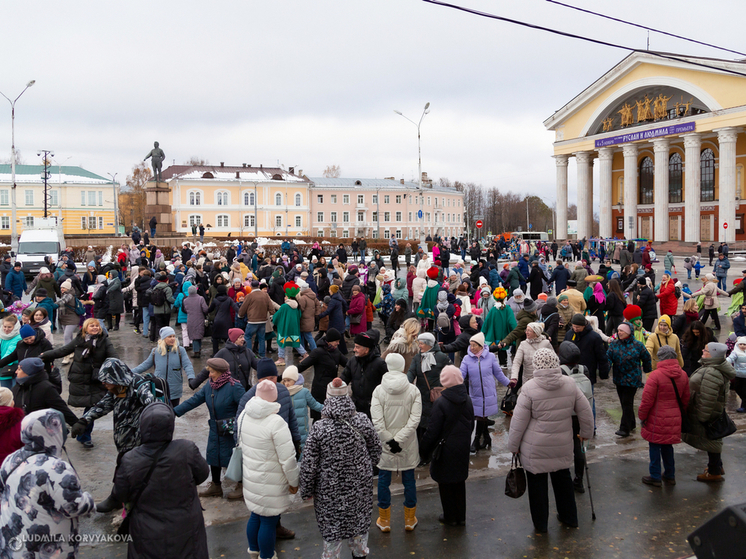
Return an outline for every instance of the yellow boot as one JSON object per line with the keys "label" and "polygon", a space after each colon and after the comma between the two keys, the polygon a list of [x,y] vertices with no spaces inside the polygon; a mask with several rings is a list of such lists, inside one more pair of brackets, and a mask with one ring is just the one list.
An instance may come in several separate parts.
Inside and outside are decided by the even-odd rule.
{"label": "yellow boot", "polygon": [[376,524],[382,532],[390,532],[390,517],[391,509],[390,507],[385,509],[379,507],[379,517],[376,522]]}
{"label": "yellow boot", "polygon": [[404,506],[405,526],[405,531],[413,531],[417,525],[418,521],[415,515],[416,511],[416,506],[411,508],[405,507]]}

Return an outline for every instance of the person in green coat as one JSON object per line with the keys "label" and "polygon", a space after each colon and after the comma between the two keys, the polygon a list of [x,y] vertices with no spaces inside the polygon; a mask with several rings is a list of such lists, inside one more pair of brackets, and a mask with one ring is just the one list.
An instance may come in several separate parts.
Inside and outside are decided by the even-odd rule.
{"label": "person in green coat", "polygon": [[508,297],[511,297],[516,289],[519,289],[523,278],[520,271],[517,266],[516,262],[511,262],[511,266],[510,271],[506,279],[506,283],[509,285],[508,292]]}
{"label": "person in green coat", "polygon": [[704,473],[697,475],[697,482],[722,482],[724,473],[721,457],[723,446],[722,439],[711,440],[706,437],[704,425],[720,417],[726,405],[730,382],[736,375],[735,370],[726,359],[727,345],[710,341],[704,348],[700,362],[702,366],[694,372],[690,379],[690,401],[688,407],[689,421],[691,428],[689,433],[682,433],[682,440],[690,446],[708,452],[708,465]]}
{"label": "person in green coat", "polygon": [[276,363],[277,366],[285,366],[285,348],[296,348],[303,359],[308,354],[301,343],[300,330],[301,311],[298,303],[295,298],[300,292],[300,287],[294,282],[286,282],[283,287],[285,292],[285,302],[272,317],[272,321],[277,328],[278,352],[279,359]]}
{"label": "person in green coat", "polygon": [[[500,342],[510,334],[517,326],[517,322],[513,311],[505,302],[507,295],[506,289],[499,287],[493,291],[492,296],[496,302],[495,306],[492,308],[484,319],[481,331],[485,337],[485,343],[486,347]],[[507,350],[500,349],[498,352],[498,358],[501,365],[507,366]]]}
{"label": "person in green coat", "polygon": [[437,280],[439,273],[439,269],[433,265],[427,271],[428,280],[419,306],[417,312],[418,318],[432,320],[436,318],[435,313],[435,309],[438,301],[437,298],[441,285]]}

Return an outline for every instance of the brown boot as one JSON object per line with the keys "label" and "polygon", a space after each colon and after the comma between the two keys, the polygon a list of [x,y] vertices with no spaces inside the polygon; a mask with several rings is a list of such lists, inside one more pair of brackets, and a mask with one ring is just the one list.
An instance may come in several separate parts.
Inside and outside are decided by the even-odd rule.
{"label": "brown boot", "polygon": [[416,517],[416,507],[409,508],[405,506],[404,508],[405,524],[405,531],[413,531],[417,525],[418,521]]}
{"label": "brown boot", "polygon": [[703,474],[699,474],[697,477],[697,481],[704,482],[720,482],[724,481],[723,475],[719,474],[714,475],[709,473],[708,469],[706,468]]}
{"label": "brown boot", "polygon": [[379,507],[379,516],[377,520],[376,519],[376,524],[383,533],[390,532],[390,520],[391,508],[389,507],[384,509]]}
{"label": "brown boot", "polygon": [[211,482],[205,490],[198,493],[199,497],[222,497],[223,493],[222,486],[220,482],[216,483],[217,482]]}
{"label": "brown boot", "polygon": [[276,529],[276,538],[285,540],[288,539],[293,539],[295,536],[295,532],[291,530],[284,527],[278,522]]}
{"label": "brown boot", "polygon": [[238,500],[243,499],[242,482],[238,482],[233,490],[226,494],[226,498],[229,500]]}

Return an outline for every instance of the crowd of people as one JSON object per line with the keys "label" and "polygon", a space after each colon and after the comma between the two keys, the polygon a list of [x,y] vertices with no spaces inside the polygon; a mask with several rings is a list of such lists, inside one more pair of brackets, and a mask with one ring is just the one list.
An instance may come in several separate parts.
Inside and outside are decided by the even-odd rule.
{"label": "crowd of people", "polygon": [[[78,270],[71,254],[62,254],[54,272],[44,267],[30,284],[7,258],[1,266],[5,307],[0,342],[0,550],[8,550],[12,540],[22,544],[17,552],[0,551],[0,557],[33,557],[41,544],[28,535],[44,533],[47,556],[75,557],[79,516],[125,510],[130,529],[129,557],[207,557],[207,538],[199,498],[243,499],[250,513],[247,531],[249,557],[275,558],[276,539],[295,536],[280,520],[297,499],[312,499],[323,544],[322,559],[339,557],[345,541],[355,557],[366,557],[377,482],[377,528],[386,533],[398,526],[409,532],[418,526],[415,469],[427,465],[442,502],[441,524],[465,526],[470,456],[493,446],[491,428],[501,410],[510,416],[508,449],[520,458],[526,473],[531,514],[536,532],[547,532],[549,515],[548,482],[551,478],[560,523],[578,527],[575,493],[583,493],[584,443],[595,435],[594,385],[611,377],[623,413],[616,436],[630,438],[640,422],[642,437],[649,442],[650,462],[643,484],[676,484],[673,445],[682,441],[708,453],[708,463],[698,482],[723,482],[722,438],[712,438],[711,424],[723,415],[731,380],[746,413],[746,282],[737,281],[727,292],[727,244],[696,292],[676,279],[674,259],[669,250],[659,282],[651,264],[657,259],[650,244],[581,240],[563,245],[499,237],[488,242],[436,238],[416,251],[391,239],[387,261],[359,239],[350,245],[298,247],[287,239],[275,255],[255,243],[234,242],[218,254],[185,242],[181,248],[160,249],[139,237],[109,258],[88,247],[85,270]],[[95,448],[94,421],[112,412],[116,465],[110,495],[96,505],[61,454],[67,433],[86,449]],[[204,404],[209,414],[207,447],[204,456],[192,441],[173,439],[175,420]],[[129,312],[135,333],[155,344],[141,363],[123,362],[114,335]],[[723,344],[705,323],[711,317],[719,331],[719,296],[733,296],[734,334]],[[398,472],[404,487],[402,522],[392,518],[390,484]],[[700,275],[700,245],[683,267]],[[212,355],[203,361],[203,341],[210,338]]]}

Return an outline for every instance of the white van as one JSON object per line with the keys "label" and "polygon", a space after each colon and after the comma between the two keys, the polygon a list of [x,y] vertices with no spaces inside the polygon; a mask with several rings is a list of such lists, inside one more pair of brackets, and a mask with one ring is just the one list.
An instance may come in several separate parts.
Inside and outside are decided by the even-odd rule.
{"label": "white van", "polygon": [[35,225],[25,228],[21,234],[19,241],[18,252],[15,260],[21,262],[23,272],[28,275],[36,275],[42,267],[48,266],[48,262],[56,266],[60,253],[67,248],[61,228],[56,225],[56,219],[37,219]]}

